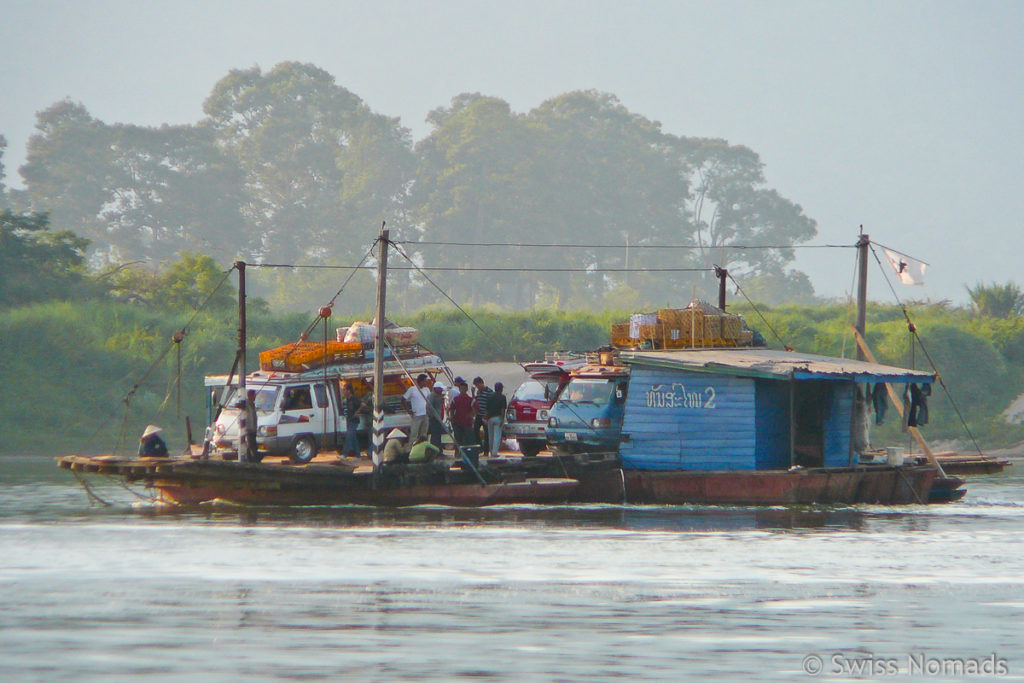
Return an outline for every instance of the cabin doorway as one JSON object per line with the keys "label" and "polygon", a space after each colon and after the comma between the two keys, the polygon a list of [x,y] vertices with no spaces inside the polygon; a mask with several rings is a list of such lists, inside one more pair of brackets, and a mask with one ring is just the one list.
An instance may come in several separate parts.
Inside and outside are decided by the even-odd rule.
{"label": "cabin doorway", "polygon": [[828,408],[830,404],[831,390],[829,383],[824,381],[801,381],[793,383],[793,413],[792,420],[793,438],[792,443],[794,464],[806,467],[823,467],[825,463],[825,426]]}

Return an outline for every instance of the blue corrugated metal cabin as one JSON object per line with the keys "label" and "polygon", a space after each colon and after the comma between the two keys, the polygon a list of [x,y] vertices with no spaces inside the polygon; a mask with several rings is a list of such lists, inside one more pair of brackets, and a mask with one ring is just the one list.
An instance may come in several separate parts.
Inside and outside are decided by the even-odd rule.
{"label": "blue corrugated metal cabin", "polygon": [[786,469],[795,464],[807,466],[848,466],[854,462],[853,436],[856,386],[880,382],[930,384],[935,378],[930,373],[853,360],[765,349],[694,350],[622,352],[620,359],[632,367],[623,425],[622,462],[625,469],[666,470],[672,469],[719,470]]}

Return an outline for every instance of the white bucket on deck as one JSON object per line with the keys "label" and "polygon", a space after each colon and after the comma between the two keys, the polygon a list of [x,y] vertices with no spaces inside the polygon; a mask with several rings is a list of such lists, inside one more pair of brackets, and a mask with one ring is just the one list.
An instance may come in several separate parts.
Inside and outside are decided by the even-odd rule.
{"label": "white bucket on deck", "polygon": [[886,450],[887,464],[890,466],[902,466],[904,462],[904,455],[902,447],[887,447]]}

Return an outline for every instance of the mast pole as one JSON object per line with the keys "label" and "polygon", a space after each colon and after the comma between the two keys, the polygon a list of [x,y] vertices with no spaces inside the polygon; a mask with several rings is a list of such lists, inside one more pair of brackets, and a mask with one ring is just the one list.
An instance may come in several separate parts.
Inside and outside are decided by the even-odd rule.
{"label": "mast pole", "polygon": [[714,267],[715,273],[719,280],[718,301],[719,301],[718,306],[722,311],[726,311],[726,279],[728,275],[728,270],[717,265]]}
{"label": "mast pole", "polygon": [[[858,263],[857,308],[856,328],[862,338],[865,338],[867,286],[868,256],[868,248],[870,244],[869,235],[863,233],[863,225],[857,243]],[[857,349],[857,359],[862,361],[866,360],[866,356],[858,344]]]}
{"label": "mast pole", "polygon": [[386,310],[386,284],[389,235],[385,220],[382,224],[378,244],[378,260],[376,313],[375,317],[376,329],[374,348],[374,365],[372,455],[375,470],[380,466],[385,437],[384,430],[384,412],[383,367],[385,346],[384,341],[384,329]]}
{"label": "mast pole", "polygon": [[[244,416],[255,415],[254,411],[250,409],[246,386],[247,364],[246,358],[247,354],[246,338],[247,334],[246,309],[246,263],[240,259],[233,264],[238,272],[238,325],[237,362],[239,377],[239,393],[246,403],[244,412]],[[240,462],[249,461],[255,461],[256,435],[256,424],[251,424],[247,418],[244,425],[244,431],[240,428],[240,445],[238,451],[238,458]]]}

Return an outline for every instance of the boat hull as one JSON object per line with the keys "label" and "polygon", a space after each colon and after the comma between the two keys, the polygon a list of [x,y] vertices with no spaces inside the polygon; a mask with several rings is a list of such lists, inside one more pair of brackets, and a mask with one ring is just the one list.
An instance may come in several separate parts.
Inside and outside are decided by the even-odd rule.
{"label": "boat hull", "polygon": [[510,504],[565,502],[579,484],[575,479],[564,477],[506,477],[503,482],[482,484],[470,473],[441,465],[388,467],[376,475],[372,470],[358,471],[332,464],[320,463],[298,466],[276,463],[260,464],[218,460],[194,460],[190,458],[154,459],[68,456],[59,460],[61,467],[74,471],[115,476],[133,483],[140,483],[155,491],[159,502],[178,505],[195,505],[215,502],[242,505],[316,506],[331,505],[365,505],[391,507],[429,504],[464,507]]}
{"label": "boat hull", "polygon": [[[99,459],[68,456],[59,462],[67,470],[113,475],[155,490],[160,501],[181,506],[217,502],[244,505],[364,505],[390,507],[431,504],[461,507],[530,503],[534,504],[589,503],[674,505],[687,504],[771,506],[807,504],[916,504],[957,499],[955,495],[931,496],[937,473],[932,467],[918,465],[755,471],[658,471],[624,470],[609,462],[586,464],[536,458],[528,458],[529,470],[510,465],[497,470],[501,483],[480,484],[471,473],[443,467],[399,467],[376,474],[320,463],[301,466],[194,460]],[[945,480],[947,492],[957,493],[961,480]]]}
{"label": "boat hull", "polygon": [[624,470],[625,501],[630,503],[673,504],[766,505],[873,503],[886,505],[924,503],[929,501],[929,492],[936,473],[931,467],[886,467],[882,468],[834,468],[786,471],[714,472],[646,471]]}
{"label": "boat hull", "polygon": [[[582,462],[568,457],[524,459],[522,464],[538,476],[555,476],[560,473],[581,482],[572,495],[572,502],[592,503],[754,505],[835,504],[875,503],[880,504],[915,504],[929,501],[932,486],[936,479],[936,470],[930,466],[909,464],[897,467],[880,465],[828,468],[804,468],[789,470],[648,470],[622,469],[612,462]],[[950,480],[945,484],[957,490],[963,480]]]}
{"label": "boat hull", "polygon": [[243,505],[270,506],[349,505],[365,505],[383,507],[398,507],[420,505],[440,505],[458,507],[477,507],[508,504],[548,504],[566,502],[578,483],[570,479],[548,480],[533,480],[501,484],[445,484],[400,486],[392,488],[312,486],[308,485],[273,487],[262,486],[254,483],[235,483],[192,481],[158,477],[147,483],[159,492],[161,501],[178,505],[194,505],[215,502]]}

